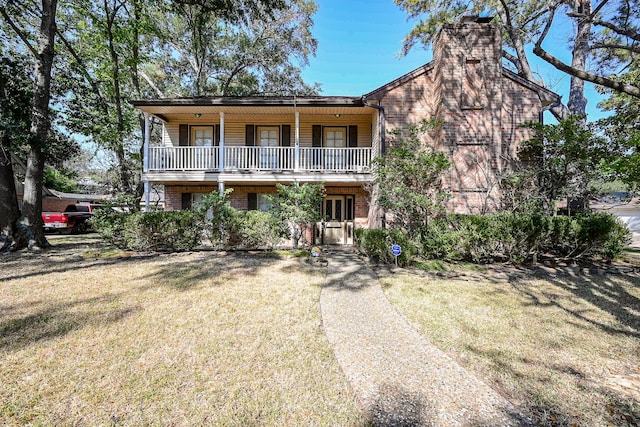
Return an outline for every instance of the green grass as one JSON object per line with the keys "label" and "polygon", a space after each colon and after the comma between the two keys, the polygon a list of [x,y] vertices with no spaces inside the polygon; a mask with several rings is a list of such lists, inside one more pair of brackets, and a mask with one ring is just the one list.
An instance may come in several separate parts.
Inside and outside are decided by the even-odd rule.
{"label": "green grass", "polygon": [[[487,380],[491,385],[526,411],[536,426],[577,425],[581,426],[636,425],[640,422],[640,334],[640,280],[622,276],[584,276],[512,281],[507,283],[426,279],[406,274],[383,278],[383,284],[390,301],[429,339],[465,366]],[[636,383],[636,392],[618,385],[621,379]]]}
{"label": "green grass", "polygon": [[290,259],[275,259],[238,254],[218,255],[209,252],[114,259],[103,255],[73,258],[73,262],[59,262],[66,256],[57,250],[72,242],[66,241],[47,254],[12,254],[0,259],[0,384],[0,425],[268,425],[362,425],[365,421],[324,335],[318,304],[323,272]]}

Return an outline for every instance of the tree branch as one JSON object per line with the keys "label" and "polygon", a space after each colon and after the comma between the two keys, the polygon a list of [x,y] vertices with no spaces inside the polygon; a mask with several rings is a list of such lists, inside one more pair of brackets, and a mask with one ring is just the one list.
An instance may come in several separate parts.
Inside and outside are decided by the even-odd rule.
{"label": "tree branch", "polygon": [[555,15],[556,8],[552,6],[549,10],[550,15],[540,36],[536,42],[534,47],[540,47],[542,43],[548,34],[549,31],[553,22]]}
{"label": "tree branch", "polygon": [[139,69],[138,71],[138,75],[143,78],[156,93],[159,97],[160,98],[165,98],[164,94],[155,84],[152,80],[144,71]]}
{"label": "tree branch", "polygon": [[247,68],[250,64],[243,64],[245,65],[240,65],[236,66],[234,70],[232,70],[232,71],[224,83],[221,89],[221,92],[223,96],[225,96],[233,78],[239,73],[243,70]]}
{"label": "tree branch", "polygon": [[514,64],[518,72],[518,75],[521,75],[522,71],[522,68],[518,59],[517,56],[513,55],[505,50],[502,50],[502,55],[505,59]]}
{"label": "tree branch", "polygon": [[604,43],[593,43],[590,48],[593,49],[616,49],[625,50],[636,53],[640,54],[640,46],[635,46],[623,45]]}
{"label": "tree branch", "polygon": [[606,21],[598,20],[594,20],[592,24],[602,26],[611,30],[619,34],[630,38],[636,41],[640,41],[640,34],[634,31],[628,30]]}
{"label": "tree branch", "polygon": [[79,66],[82,74],[92,88],[94,92],[99,98],[102,102],[101,104],[105,113],[108,113],[108,103],[102,94],[97,84],[88,71],[84,62],[80,57],[73,47],[65,37],[61,31],[57,28],[56,33],[60,40]]}
{"label": "tree branch", "polygon": [[0,14],[9,25],[19,37],[35,57],[37,57],[38,53],[35,47],[31,43],[26,35],[16,24],[11,18],[6,11],[6,6],[0,6]]}
{"label": "tree branch", "polygon": [[535,54],[559,70],[573,76],[599,85],[604,86],[629,95],[640,98],[640,87],[624,84],[609,78],[598,75],[581,70],[577,70],[566,64],[544,50],[538,44],[533,49],[534,54]]}
{"label": "tree branch", "polygon": [[594,8],[589,16],[590,20],[594,20],[593,19],[608,2],[610,0],[604,0]]}

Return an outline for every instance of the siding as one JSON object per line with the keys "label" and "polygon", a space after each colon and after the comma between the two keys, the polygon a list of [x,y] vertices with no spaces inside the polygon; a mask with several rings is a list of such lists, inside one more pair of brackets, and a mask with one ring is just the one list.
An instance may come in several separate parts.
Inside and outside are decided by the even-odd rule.
{"label": "siding", "polygon": [[[358,125],[358,147],[372,147],[372,115],[342,115],[339,119],[329,114],[321,116],[313,116],[300,114],[300,147],[312,147],[312,126],[317,123],[326,126],[346,127],[352,125]],[[291,125],[291,144],[294,145],[295,133],[295,118],[291,116],[253,116],[239,120],[233,120],[229,117],[225,117],[225,146],[245,146],[245,128],[246,124],[265,125]],[[162,135],[162,146],[178,146],[180,123],[165,123]],[[211,124],[199,122],[193,125]],[[376,112],[374,117],[378,117]]]}

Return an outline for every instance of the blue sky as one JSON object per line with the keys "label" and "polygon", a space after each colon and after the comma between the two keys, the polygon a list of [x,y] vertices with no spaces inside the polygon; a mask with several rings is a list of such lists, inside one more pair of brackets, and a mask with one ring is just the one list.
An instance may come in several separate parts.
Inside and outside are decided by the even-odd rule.
{"label": "blue sky", "polygon": [[[318,6],[313,33],[318,41],[317,57],[311,58],[310,65],[302,73],[308,83],[317,82],[322,84],[322,95],[345,95],[358,96],[369,92],[431,60],[431,51],[417,45],[406,57],[399,57],[403,40],[413,26],[413,22],[407,22],[407,15],[391,0],[317,0]],[[543,62],[532,56],[532,66],[552,89],[561,95],[565,102],[568,97],[569,77]],[[561,49],[565,42],[564,35],[550,35],[543,45],[550,51],[564,60],[568,59],[566,49]],[[588,107],[589,120],[595,120],[604,114],[595,107],[601,96],[594,91],[593,85],[588,84],[586,95],[589,100]]]}

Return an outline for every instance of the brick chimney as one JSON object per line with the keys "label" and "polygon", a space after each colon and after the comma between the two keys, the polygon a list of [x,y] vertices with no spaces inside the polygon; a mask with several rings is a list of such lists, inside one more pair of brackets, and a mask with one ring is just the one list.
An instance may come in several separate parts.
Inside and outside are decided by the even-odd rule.
{"label": "brick chimney", "polygon": [[443,122],[441,141],[442,145],[473,143],[500,143],[500,110],[502,103],[502,44],[500,26],[489,22],[491,18],[480,18],[473,16],[463,18],[461,23],[445,25],[436,35],[433,42],[436,107],[436,117]]}
{"label": "brick chimney", "polygon": [[471,199],[493,186],[488,178],[497,167],[498,155],[502,141],[501,120],[502,98],[502,50],[501,29],[499,25],[490,23],[491,18],[466,17],[460,23],[444,25],[433,40],[435,116],[442,124],[434,134],[436,147],[450,154],[453,164],[451,175],[445,181],[445,186],[453,192],[456,205],[450,207],[464,213],[461,203],[474,204]]}

